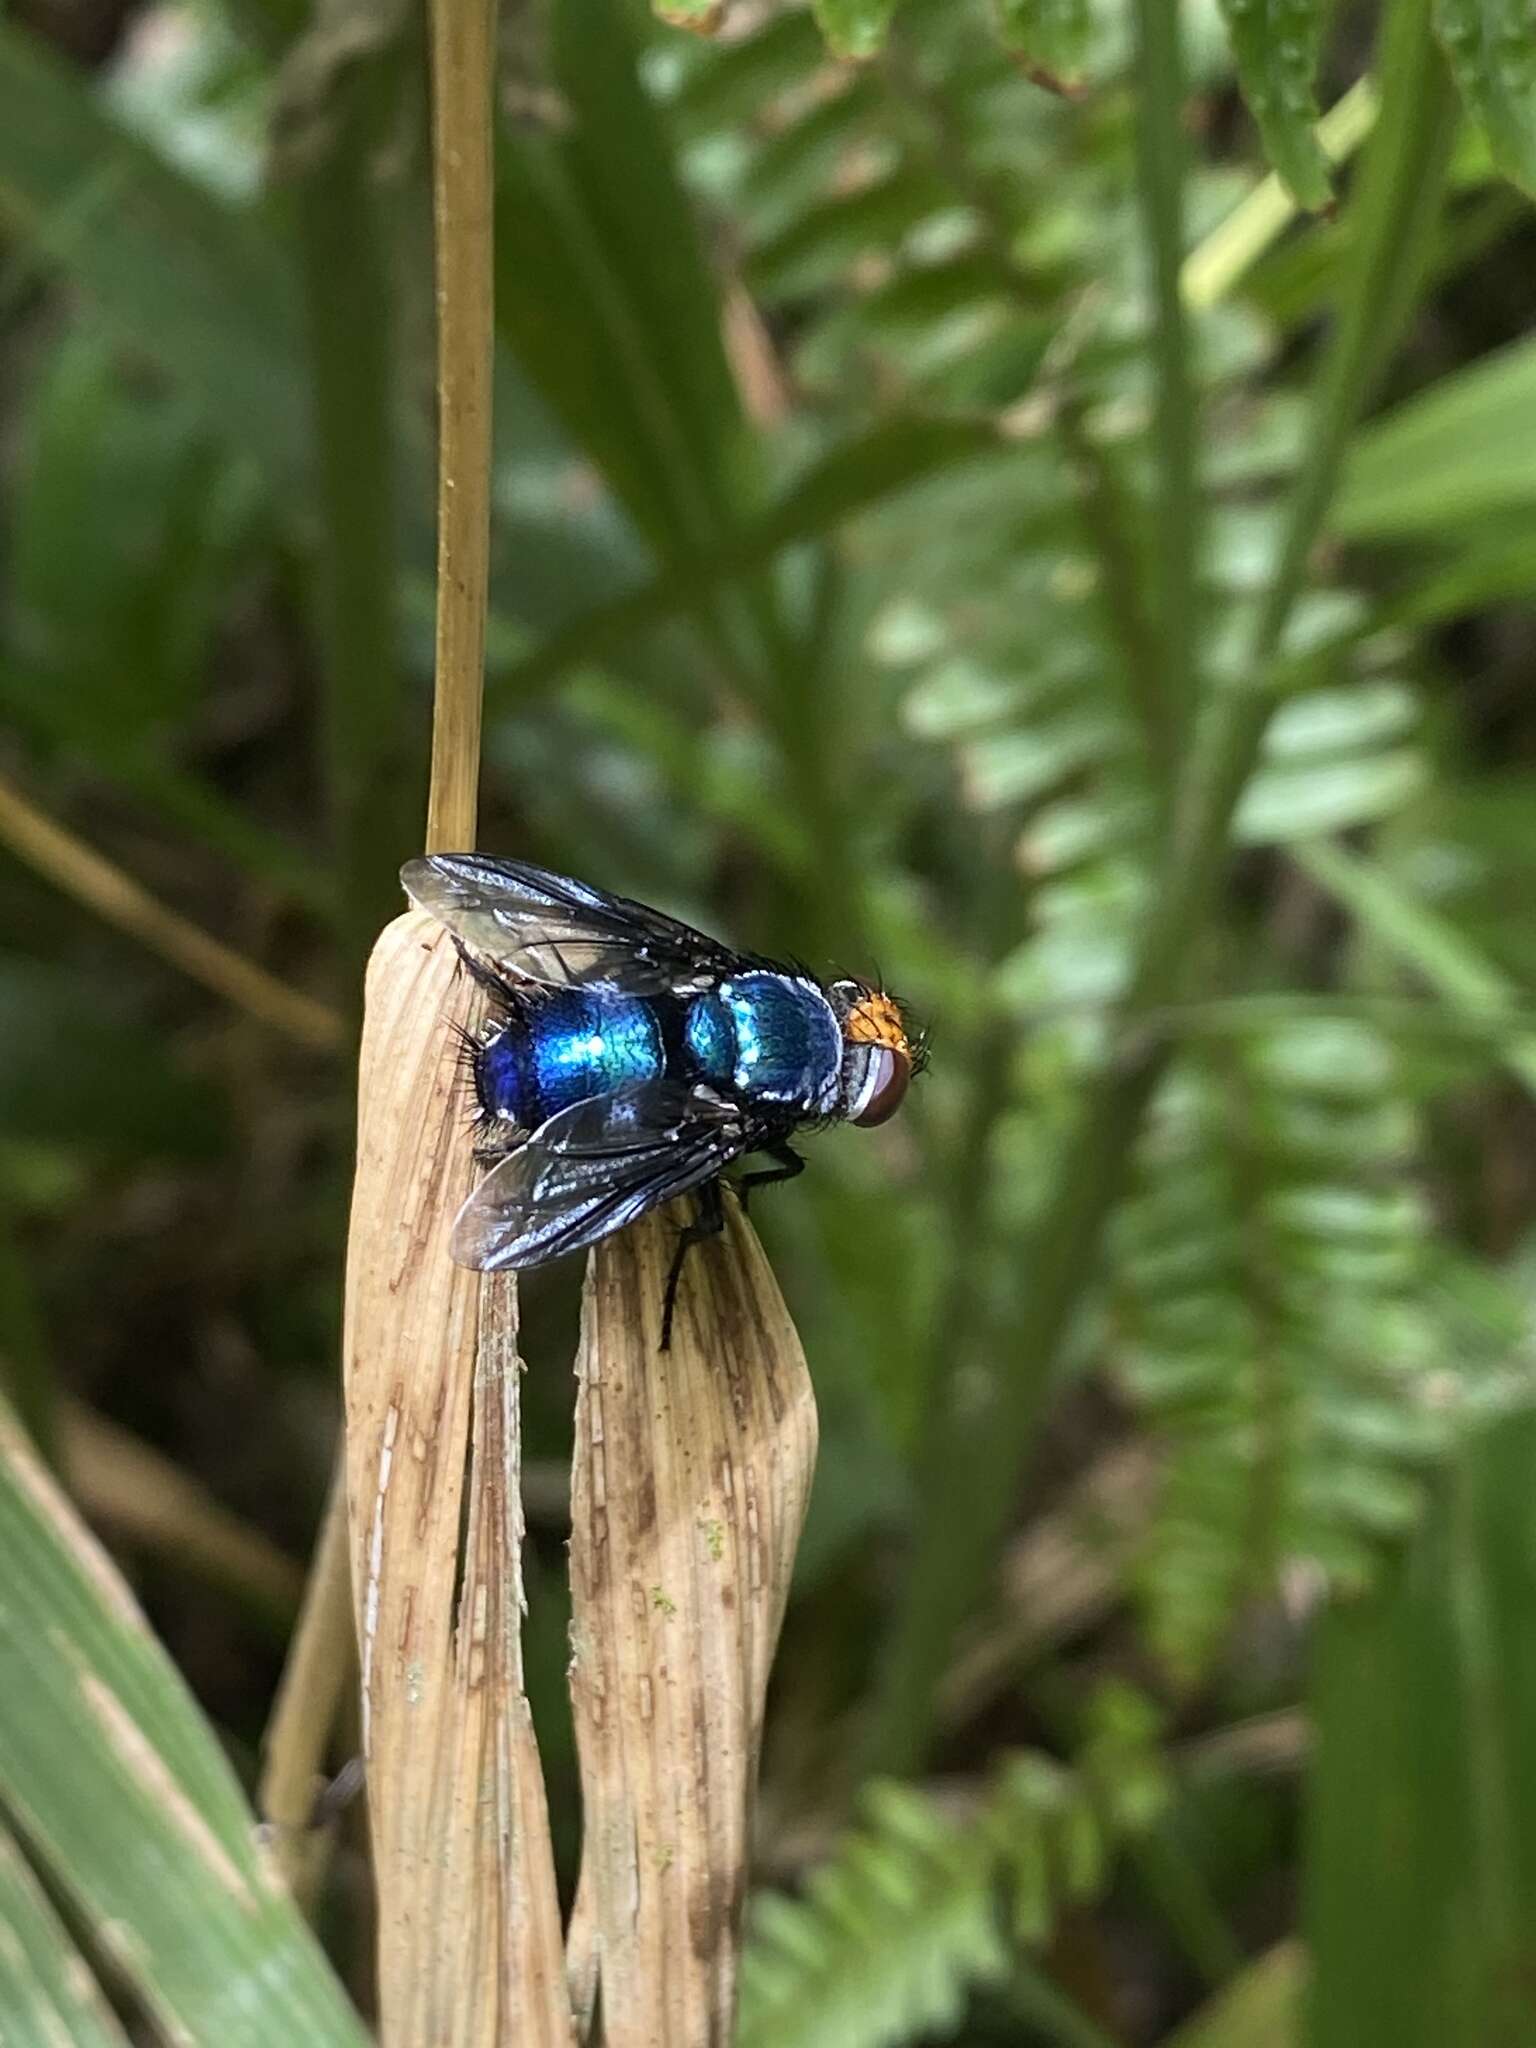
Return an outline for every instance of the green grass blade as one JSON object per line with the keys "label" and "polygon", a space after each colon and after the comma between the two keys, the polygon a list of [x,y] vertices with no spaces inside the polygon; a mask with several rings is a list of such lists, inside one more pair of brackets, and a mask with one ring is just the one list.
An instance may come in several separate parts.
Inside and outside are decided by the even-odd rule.
{"label": "green grass blade", "polygon": [[0,1827],[0,2011],[0,2038],[11,2048],[128,2048],[128,2038],[104,1999],[94,1977],[12,1837]]}
{"label": "green grass blade", "polygon": [[362,967],[374,935],[398,903],[397,871],[417,835],[405,802],[404,771],[412,762],[406,733],[396,614],[398,517],[393,412],[393,304],[374,168],[380,64],[376,62],[348,75],[333,96],[328,143],[298,180],[290,213],[305,305],[318,470],[317,610],[324,671],[323,744],[333,852],[339,874],[345,980],[360,993]]}
{"label": "green grass blade", "polygon": [[1402,404],[1361,434],[1353,447],[1330,523],[1335,531],[1351,539],[1407,540],[1438,537],[1459,523],[1536,505],[1536,478],[1528,451],[1536,441],[1536,344],[1522,341],[1440,378],[1428,391]]}
{"label": "green grass blade", "polygon": [[304,2042],[307,2048],[362,2048],[364,2034],[301,1919],[256,1848],[251,1815],[218,1744],[106,1558],[46,1475],[14,1419],[0,1413],[0,1552],[8,1562],[0,1613],[0,1800],[52,1883],[70,1898],[92,1937],[170,2037],[216,2048],[270,2048],[274,2042]]}
{"label": "green grass blade", "polygon": [[1153,722],[1166,793],[1183,750],[1182,741],[1198,700],[1196,582],[1200,495],[1196,472],[1197,400],[1181,280],[1185,251],[1184,197],[1187,149],[1184,127],[1184,66],[1178,9],[1160,0],[1139,0],[1136,8],[1138,68],[1141,76],[1136,137],[1139,193],[1154,305],[1152,350],[1156,379],[1154,441],[1157,469],[1152,538],[1159,717]]}
{"label": "green grass blade", "polygon": [[1536,1784],[1528,1765],[1528,1733],[1536,1712],[1536,1665],[1528,1653],[1530,1612],[1536,1595],[1536,1527],[1530,1515],[1529,1475],[1536,1452],[1536,1420],[1524,1414],[1495,1426],[1463,1452],[1437,1516],[1380,1593],[1333,1610],[1321,1630],[1312,1696],[1317,1738],[1304,1852],[1303,1921],[1313,1960],[1308,2039],[1312,2048],[1356,2048],[1368,2041],[1413,2048],[1530,2048],[1536,2025],[1526,1986],[1536,1876],[1528,1846],[1536,1836]]}

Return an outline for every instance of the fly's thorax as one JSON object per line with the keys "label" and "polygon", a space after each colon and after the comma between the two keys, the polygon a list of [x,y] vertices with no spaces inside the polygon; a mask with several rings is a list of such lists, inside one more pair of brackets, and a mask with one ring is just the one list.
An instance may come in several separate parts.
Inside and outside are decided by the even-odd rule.
{"label": "fly's thorax", "polygon": [[682,1034],[687,1055],[699,1076],[747,1101],[786,1108],[806,1118],[831,1114],[837,1106],[842,1058],[842,1032],[823,991],[808,979],[767,970],[749,970],[719,983],[716,987],[689,1000]]}
{"label": "fly's thorax", "polygon": [[545,990],[519,1008],[475,1058],[475,1087],[483,1113],[529,1131],[574,1103],[661,1078],[665,1067],[663,1034],[653,1005],[644,999],[596,990],[570,988]]}

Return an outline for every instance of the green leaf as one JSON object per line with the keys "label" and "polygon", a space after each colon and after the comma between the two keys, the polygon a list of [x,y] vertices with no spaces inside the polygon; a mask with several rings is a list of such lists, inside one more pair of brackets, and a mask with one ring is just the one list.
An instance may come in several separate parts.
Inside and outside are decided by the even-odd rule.
{"label": "green leaf", "polygon": [[217,1741],[147,1628],[115,1570],[41,1467],[14,1420],[0,1413],[0,1553],[7,1561],[0,1617],[0,1799],[51,1885],[67,1896],[89,1935],[167,2037],[229,2048],[269,2048],[277,2041],[303,2042],[317,2048],[363,2048],[365,2036],[311,1935],[257,1848],[252,1817]]}
{"label": "green leaf", "polygon": [[995,0],[999,30],[1004,46],[1020,58],[1029,76],[1053,90],[1072,93],[1082,86],[1091,41],[1092,15],[1088,0]]}
{"label": "green leaf", "polygon": [[1325,14],[1324,0],[1220,0],[1231,37],[1243,96],[1257,123],[1269,158],[1299,206],[1316,211],[1329,205],[1332,195],[1328,163],[1315,132],[1319,112],[1315,96],[1315,82]]}
{"label": "green leaf", "polygon": [[1117,1300],[1126,1382],[1155,1418],[1167,1445],[1166,1481],[1141,1580],[1151,1640],[1184,1679],[1206,1671],[1242,1601],[1262,1594],[1288,1560],[1298,1559],[1352,1589],[1371,1577],[1380,1540],[1410,1525],[1418,1505],[1420,1468],[1453,1443],[1458,1416],[1504,1361],[1505,1339],[1489,1318],[1476,1327],[1456,1309],[1450,1282],[1460,1268],[1438,1248],[1423,1200],[1407,1179],[1417,1136],[1390,1046],[1365,1023],[1318,1019],[1260,1032],[1215,1054],[1186,1055],[1166,1084],[1141,1148],[1139,1193],[1117,1218]]}
{"label": "green leaf", "polygon": [[1000,1982],[1010,1967],[998,1897],[1007,1888],[1014,1941],[1033,1944],[1045,1940],[1062,1907],[1103,1883],[1103,1830],[1079,1780],[1043,1758],[1024,1756],[1009,1761],[980,1812],[957,1822],[926,1796],[880,1780],[865,1788],[865,1825],[849,1835],[795,1900],[769,1893],[756,1899],[743,1965],[739,2048],[883,2048],[958,2027],[971,1987]]}
{"label": "green leaf", "polygon": [[306,491],[310,469],[298,313],[290,277],[254,211],[221,201],[174,170],[108,116],[82,80],[35,38],[13,24],[0,23],[0,213],[89,294],[116,338],[156,364],[195,402],[203,418],[227,443],[254,457],[280,501]]}
{"label": "green leaf", "polygon": [[1525,1413],[1500,1422],[1466,1445],[1442,1486],[1436,1514],[1378,1592],[1327,1615],[1314,1653],[1310,1716],[1316,1731],[1316,1757],[1308,1788],[1303,1873],[1303,1929],[1311,1959],[1307,2039],[1312,2048],[1359,2048],[1366,2040],[1406,2048],[1480,2048],[1531,2041],[1526,1971],[1536,1895],[1536,1781],[1530,1769],[1528,1732],[1536,1717],[1536,1665],[1530,1655],[1530,1617],[1536,1597],[1536,1525],[1530,1513],[1530,1474],[1536,1454],[1536,1420]]}
{"label": "green leaf", "polygon": [[[358,977],[377,930],[394,913],[398,865],[412,847],[416,830],[416,736],[400,672],[396,595],[401,565],[400,485],[405,469],[396,435],[395,310],[398,297],[377,189],[381,122],[375,109],[386,67],[376,51],[360,65],[373,37],[387,49],[407,11],[391,0],[354,11],[343,26],[322,8],[306,42],[331,37],[330,61],[344,67],[301,160],[288,214],[304,296],[316,467],[314,601],[323,680],[321,733],[331,855],[342,913],[342,974]],[[413,473],[406,503],[426,497],[424,465]]]}
{"label": "green leaf", "polygon": [[91,1971],[10,1834],[0,1827],[0,1996],[0,2035],[11,2048],[128,2048],[128,2037],[116,2020]]}
{"label": "green leaf", "polygon": [[843,58],[862,59],[875,55],[884,42],[898,0],[813,0],[813,14],[834,54]]}
{"label": "green leaf", "polygon": [[1485,130],[1497,167],[1528,194],[1536,195],[1536,11],[1531,0],[1435,0],[1435,25],[1468,108]]}
{"label": "green leaf", "polygon": [[1353,444],[1330,521],[1334,530],[1348,538],[1393,539],[1438,535],[1455,524],[1536,504],[1536,470],[1528,456],[1536,441],[1536,343],[1525,341],[1500,351],[1447,376],[1362,431]]}
{"label": "green leaf", "polygon": [[1234,823],[1234,834],[1241,844],[1262,844],[1310,838],[1377,821],[1403,808],[1427,786],[1427,765],[1416,751],[1404,748],[1353,758],[1294,765],[1274,764],[1263,766],[1242,798]]}
{"label": "green leaf", "polygon": [[1301,693],[1281,705],[1266,734],[1261,763],[1238,808],[1234,829],[1241,843],[1305,840],[1378,820],[1403,807],[1426,783],[1429,767],[1413,741],[1419,711],[1413,693],[1401,684],[1383,680]]}

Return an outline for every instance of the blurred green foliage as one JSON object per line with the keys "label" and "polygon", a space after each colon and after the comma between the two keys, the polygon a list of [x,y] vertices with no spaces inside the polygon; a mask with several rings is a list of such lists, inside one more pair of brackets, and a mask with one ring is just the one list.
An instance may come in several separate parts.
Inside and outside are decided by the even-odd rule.
{"label": "blurred green foliage", "polygon": [[[1499,173],[1528,180],[1536,48],[1520,9],[1387,0],[1380,16],[1250,3],[744,6],[705,41],[612,0],[553,0],[506,25],[498,164],[496,507],[482,842],[656,901],[745,944],[886,975],[933,1028],[933,1069],[896,1125],[818,1140],[812,1173],[761,1213],[821,1394],[824,1453],[768,1725],[757,1927],[742,2034],[763,2048],[915,2041],[1502,2046],[1534,2039],[1530,1661],[1533,952],[1525,891],[1536,874],[1528,593],[1536,567],[1536,354],[1526,336],[1531,225]],[[430,224],[420,22],[398,11],[188,0],[100,10],[100,47],[83,62],[41,5],[0,21],[0,841],[12,784],[194,921],[350,1015],[359,960],[424,813],[432,569]],[[0,1360],[13,1401],[50,1447],[64,1395],[98,1405],[296,1552],[312,1533],[329,1454],[351,1079],[215,1001],[6,853],[0,857]],[[0,2035],[117,2039],[97,2003],[59,2019],[75,1945],[103,1964],[101,1925],[127,1909],[72,1829],[80,1790],[132,1834],[89,1733],[60,1716],[52,1737],[100,1772],[51,1770],[47,1716],[12,1721],[0,1704],[1,1882],[31,1962],[0,1961]],[[527,1287],[530,1675],[562,1847],[576,1836],[560,1581],[574,1274]],[[276,1673],[239,1609],[154,1540],[147,1515],[113,1531],[173,1656],[248,1776]],[[1310,115],[1370,66],[1380,111],[1334,217],[1266,215],[1263,149],[1302,200],[1325,196]],[[173,1772],[232,1826],[167,1667],[141,1679]],[[1131,1545],[1078,1506],[1128,1442],[1151,1466]],[[140,1930],[194,2039],[213,2025],[171,1905]],[[15,1684],[106,1654],[108,1621],[79,1603]],[[343,1847],[324,1928],[343,1974],[360,1975],[356,1847]],[[1070,1589],[1044,1649],[1016,1611],[1043,1578]],[[1179,265],[1218,232],[1235,256],[1210,290]],[[17,1636],[11,1547],[0,1562],[0,1644]],[[347,2038],[317,1965],[297,1946],[299,1977]],[[153,2006],[154,1961],[111,1990]],[[991,1654],[984,1707],[963,1674]]]}

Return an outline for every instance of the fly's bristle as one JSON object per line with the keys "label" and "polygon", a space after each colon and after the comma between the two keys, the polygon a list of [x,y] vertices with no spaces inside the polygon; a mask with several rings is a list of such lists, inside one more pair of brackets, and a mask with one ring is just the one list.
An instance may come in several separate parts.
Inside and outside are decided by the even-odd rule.
{"label": "fly's bristle", "polygon": [[481,1095],[477,1062],[488,1041],[488,1036],[473,1028],[451,1020],[450,1027],[455,1040],[456,1095],[460,1106],[460,1127],[473,1134],[482,1131],[494,1120]]}
{"label": "fly's bristle", "polygon": [[455,1040],[456,1058],[462,1066],[472,1066],[485,1041],[477,1030],[457,1020],[449,1020],[449,1028]]}

